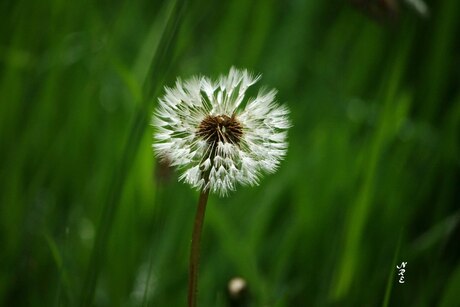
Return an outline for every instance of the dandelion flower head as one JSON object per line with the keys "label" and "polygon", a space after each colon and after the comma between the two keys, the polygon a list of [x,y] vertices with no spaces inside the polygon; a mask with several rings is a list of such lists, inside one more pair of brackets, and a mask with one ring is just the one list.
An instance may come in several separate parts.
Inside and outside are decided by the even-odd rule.
{"label": "dandelion flower head", "polygon": [[174,88],[165,87],[165,95],[160,99],[154,114],[152,123],[155,128],[153,147],[156,155],[178,169],[181,173],[180,180],[187,182],[195,188],[224,195],[235,189],[237,184],[248,185],[256,185],[262,173],[274,173],[287,151],[287,130],[290,126],[288,107],[275,103],[276,90],[261,89],[255,97],[246,97],[246,90],[259,80],[261,76],[254,76],[247,71],[231,68],[228,76],[220,76],[216,82],[206,77],[196,76],[184,81],[178,78]]}

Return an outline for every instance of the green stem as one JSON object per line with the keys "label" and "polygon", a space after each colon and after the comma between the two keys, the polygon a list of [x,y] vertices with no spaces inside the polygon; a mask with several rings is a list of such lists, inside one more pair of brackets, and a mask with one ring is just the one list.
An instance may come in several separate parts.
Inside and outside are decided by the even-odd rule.
{"label": "green stem", "polygon": [[198,205],[196,213],[191,245],[189,268],[188,300],[188,307],[196,307],[198,278],[201,236],[207,201],[208,200],[209,190],[202,190],[199,198]]}

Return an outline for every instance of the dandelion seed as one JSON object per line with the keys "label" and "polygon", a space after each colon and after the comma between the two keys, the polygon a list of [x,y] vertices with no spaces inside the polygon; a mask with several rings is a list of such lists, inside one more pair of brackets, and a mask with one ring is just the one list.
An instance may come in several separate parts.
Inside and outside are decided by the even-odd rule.
{"label": "dandelion seed", "polygon": [[180,180],[185,181],[197,189],[225,195],[230,191],[235,189],[237,184],[248,185],[257,185],[261,174],[274,172],[285,155],[287,148],[287,130],[290,126],[288,107],[279,105],[275,101],[276,90],[261,90],[253,99],[245,96],[247,89],[259,80],[261,76],[253,76],[248,71],[231,68],[228,76],[222,76],[215,82],[206,77],[193,77],[185,81],[178,79],[174,88],[166,88],[166,93],[159,101],[152,123],[156,129],[153,147],[156,154],[159,158],[167,160],[181,171]]}
{"label": "dandelion seed", "polygon": [[185,81],[178,79],[174,88],[166,88],[153,117],[152,124],[156,128],[153,147],[158,157],[181,171],[180,179],[200,190],[191,243],[189,267],[188,307],[196,307],[201,234],[209,192],[225,195],[230,191],[235,189],[237,184],[248,185],[256,185],[261,174],[274,172],[287,151],[287,130],[290,126],[287,107],[278,105],[275,101],[276,90],[260,90],[256,97],[248,98],[246,94],[247,89],[259,80],[261,76],[253,76],[245,70],[231,68],[228,76],[222,76],[215,82],[206,77],[193,77]]}

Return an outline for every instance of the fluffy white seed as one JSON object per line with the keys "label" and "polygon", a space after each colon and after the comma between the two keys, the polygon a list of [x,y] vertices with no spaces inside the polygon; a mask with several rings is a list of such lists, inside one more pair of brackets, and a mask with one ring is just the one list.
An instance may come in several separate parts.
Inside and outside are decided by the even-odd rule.
{"label": "fluffy white seed", "polygon": [[259,80],[261,76],[253,76],[245,70],[231,68],[228,75],[219,77],[216,82],[206,77],[193,77],[184,81],[178,79],[174,88],[166,88],[164,97],[160,98],[151,123],[155,128],[153,148],[156,156],[178,168],[181,173],[180,179],[197,189],[204,189],[222,196],[235,189],[237,184],[248,185],[257,185],[261,174],[274,172],[285,155],[287,148],[287,130],[291,125],[288,118],[289,112],[288,107],[279,105],[275,102],[276,90],[260,91],[254,99],[245,96],[247,89]]}

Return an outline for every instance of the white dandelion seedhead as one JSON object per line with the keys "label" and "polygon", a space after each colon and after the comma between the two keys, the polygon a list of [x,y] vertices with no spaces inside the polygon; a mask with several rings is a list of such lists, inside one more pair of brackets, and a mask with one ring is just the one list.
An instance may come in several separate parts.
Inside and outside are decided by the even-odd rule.
{"label": "white dandelion seedhead", "polygon": [[260,76],[253,76],[248,71],[231,68],[228,76],[220,76],[216,82],[206,77],[193,77],[185,81],[178,79],[174,88],[166,88],[164,96],[159,99],[159,104],[154,113],[152,124],[156,128],[153,147],[156,155],[160,158],[168,161],[182,172],[180,179],[199,189],[207,190],[224,196],[231,190],[235,190],[237,184],[256,185],[261,174],[274,172],[285,155],[287,148],[287,129],[291,126],[288,117],[289,111],[287,107],[278,105],[275,101],[276,90],[260,90],[256,97],[250,98],[245,97],[246,90],[260,79]]}

